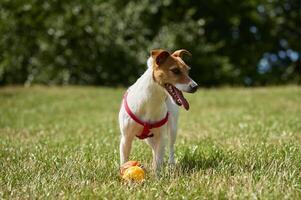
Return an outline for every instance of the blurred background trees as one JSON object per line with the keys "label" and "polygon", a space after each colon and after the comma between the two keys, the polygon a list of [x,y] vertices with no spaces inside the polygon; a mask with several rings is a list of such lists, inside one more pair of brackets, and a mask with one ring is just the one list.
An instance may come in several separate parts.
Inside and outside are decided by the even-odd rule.
{"label": "blurred background trees", "polygon": [[187,62],[192,68],[192,76],[201,86],[238,85],[256,86],[261,85],[295,83],[301,83],[301,0],[248,0],[244,1],[218,0],[207,1],[169,0],[154,1],[146,0],[119,1],[115,0],[54,0],[50,1],[34,0],[1,0],[0,5],[0,85],[11,84],[22,84],[29,85],[34,83],[51,84],[63,84],[126,85],[133,83],[138,76],[142,74],[146,67],[146,60],[151,49],[158,48],[164,48],[171,51],[181,48],[186,48],[194,55],[190,58],[186,57]]}

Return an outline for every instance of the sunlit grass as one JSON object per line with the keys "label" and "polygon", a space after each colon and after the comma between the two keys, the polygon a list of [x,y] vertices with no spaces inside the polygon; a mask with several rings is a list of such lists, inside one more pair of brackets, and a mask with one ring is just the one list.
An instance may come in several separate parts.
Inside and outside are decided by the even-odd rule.
{"label": "sunlit grass", "polygon": [[[250,89],[232,88],[201,90],[194,95],[186,95],[192,108],[187,112],[182,109],[179,124],[179,132],[176,145],[177,165],[173,168],[165,166],[160,179],[155,178],[148,166],[147,181],[142,185],[126,185],[119,179],[118,172],[119,152],[118,154],[119,136],[117,117],[122,95],[125,89],[117,89],[90,87],[35,87],[31,88],[9,87],[0,89],[0,198],[8,199],[59,198],[75,198],[140,199],[257,199],[301,199],[301,88],[296,86]],[[143,142],[136,140],[131,159],[138,160],[147,166],[151,163],[151,153],[149,147]]]}

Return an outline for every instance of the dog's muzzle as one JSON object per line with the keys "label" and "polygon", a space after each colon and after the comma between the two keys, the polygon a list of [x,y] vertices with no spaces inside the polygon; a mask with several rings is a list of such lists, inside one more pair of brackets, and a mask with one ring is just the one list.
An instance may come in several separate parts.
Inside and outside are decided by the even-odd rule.
{"label": "dog's muzzle", "polygon": [[193,81],[189,84],[189,91],[187,92],[192,93],[193,93],[197,91],[198,85],[198,84]]}

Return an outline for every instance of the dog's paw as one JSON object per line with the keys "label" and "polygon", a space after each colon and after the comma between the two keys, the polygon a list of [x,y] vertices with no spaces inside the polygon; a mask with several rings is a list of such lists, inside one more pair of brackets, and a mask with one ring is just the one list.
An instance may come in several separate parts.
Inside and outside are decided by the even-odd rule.
{"label": "dog's paw", "polygon": [[172,167],[175,166],[175,164],[176,164],[174,159],[170,160],[169,160],[168,164],[170,164],[168,165]]}

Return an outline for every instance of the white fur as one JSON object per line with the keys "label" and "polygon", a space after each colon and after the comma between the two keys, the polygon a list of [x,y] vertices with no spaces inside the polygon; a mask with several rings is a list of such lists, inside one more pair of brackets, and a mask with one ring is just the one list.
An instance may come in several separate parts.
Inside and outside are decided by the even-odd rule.
{"label": "white fur", "polygon": [[190,80],[187,84],[178,84],[180,83],[176,84],[175,83],[175,87],[180,90],[186,92],[190,92],[188,91],[192,88],[190,87],[198,84],[197,83],[191,79]]}
{"label": "white fur", "polygon": [[[163,163],[165,145],[164,136],[168,129],[170,139],[169,150],[170,148],[169,161],[171,164],[175,164],[174,155],[174,147],[177,131],[178,107],[169,96],[165,90],[153,80],[153,75],[152,60],[150,57],[147,62],[148,66],[146,71],[128,90],[127,102],[132,112],[141,120],[152,123],[161,120],[165,117],[167,110],[169,113],[169,118],[168,123],[159,128],[151,129],[151,133],[155,136],[146,139],[147,143],[151,146],[153,155],[153,168],[158,171]],[[120,163],[122,164],[128,161],[133,139],[143,131],[143,127],[135,122],[135,121],[126,113],[123,102],[119,114],[119,121],[121,133],[120,152]]]}

